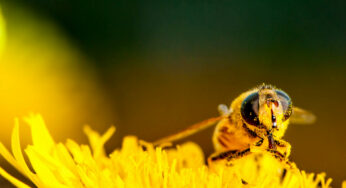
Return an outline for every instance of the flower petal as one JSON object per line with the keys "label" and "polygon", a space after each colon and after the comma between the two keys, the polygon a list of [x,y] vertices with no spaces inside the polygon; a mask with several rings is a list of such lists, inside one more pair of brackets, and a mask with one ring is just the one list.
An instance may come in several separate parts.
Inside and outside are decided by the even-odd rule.
{"label": "flower petal", "polygon": [[55,143],[48,130],[46,127],[44,122],[41,116],[37,114],[32,114],[28,117],[23,119],[30,125],[30,126],[32,134],[33,145],[39,148],[41,152],[43,152],[50,153],[55,144]]}
{"label": "flower petal", "polygon": [[28,167],[24,159],[21,149],[19,135],[19,123],[17,117],[15,120],[15,125],[12,132],[12,138],[11,136],[12,141],[11,142],[12,152],[14,156],[14,157],[21,169],[21,172],[33,182],[37,184],[38,184],[38,181],[36,175],[32,173],[32,172]]}
{"label": "flower petal", "polygon": [[43,161],[42,160],[38,155],[33,148],[33,146],[29,146],[25,151],[28,156],[31,163],[35,171],[42,182],[44,187],[49,187],[53,185],[58,188],[67,188],[69,187],[64,185],[60,182],[59,182],[52,170],[49,169],[48,164]]}
{"label": "flower petal", "polygon": [[116,130],[114,126],[112,126],[108,129],[104,135],[100,136],[100,134],[93,130],[88,126],[85,126],[84,129],[85,134],[88,136],[89,142],[91,147],[93,151],[94,157],[97,158],[100,156],[105,156],[105,152],[104,147],[105,142],[114,134],[115,130]]}
{"label": "flower petal", "polygon": [[24,188],[30,188],[30,187],[17,179],[8,173],[2,168],[0,166],[0,175],[2,176],[9,181],[14,185],[17,187]]}

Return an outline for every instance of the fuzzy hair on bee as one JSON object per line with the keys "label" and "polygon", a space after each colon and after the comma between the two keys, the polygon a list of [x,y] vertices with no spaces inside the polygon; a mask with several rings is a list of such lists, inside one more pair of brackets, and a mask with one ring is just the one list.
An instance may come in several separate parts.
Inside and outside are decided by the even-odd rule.
{"label": "fuzzy hair on bee", "polygon": [[170,143],[188,136],[213,125],[217,123],[212,139],[215,151],[208,159],[208,163],[221,160],[225,160],[231,162],[236,159],[258,151],[264,151],[268,152],[281,161],[287,162],[291,151],[291,145],[286,141],[282,139],[285,133],[289,123],[304,124],[312,124],[315,120],[315,116],[311,113],[302,109],[293,106],[291,99],[288,94],[272,85],[266,84],[262,84],[241,94],[231,103],[229,107],[225,105],[219,105],[218,109],[220,113],[220,116],[208,119],[193,125],[177,133],[154,142],[154,145],[161,145],[165,143]]}

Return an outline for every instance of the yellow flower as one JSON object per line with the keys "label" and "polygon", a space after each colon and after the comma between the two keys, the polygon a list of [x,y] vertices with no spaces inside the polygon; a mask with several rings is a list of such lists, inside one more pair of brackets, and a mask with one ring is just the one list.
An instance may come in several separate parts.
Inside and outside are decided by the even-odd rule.
{"label": "yellow flower", "polygon": [[[236,161],[231,167],[221,163],[217,163],[210,166],[205,165],[203,153],[198,145],[190,142],[178,146],[174,149],[163,149],[159,147],[155,148],[149,143],[139,140],[133,136],[125,137],[121,148],[114,151],[109,155],[105,154],[104,145],[115,131],[115,127],[111,127],[102,135],[85,126],[84,131],[88,136],[90,145],[81,145],[69,139],[64,143],[56,143],[49,133],[40,115],[32,115],[24,120],[30,125],[33,144],[26,147],[25,151],[33,170],[29,166],[24,159],[20,145],[19,126],[17,119],[12,134],[12,155],[0,142],[0,154],[14,167],[38,187],[59,187],[63,188],[72,187],[154,187],[247,187],[328,187],[332,181],[330,178],[326,179],[324,173],[318,174],[307,173],[303,171],[287,168],[280,162],[266,153],[251,154]],[[0,174],[17,187],[30,187],[8,173],[4,169],[0,168]]]}

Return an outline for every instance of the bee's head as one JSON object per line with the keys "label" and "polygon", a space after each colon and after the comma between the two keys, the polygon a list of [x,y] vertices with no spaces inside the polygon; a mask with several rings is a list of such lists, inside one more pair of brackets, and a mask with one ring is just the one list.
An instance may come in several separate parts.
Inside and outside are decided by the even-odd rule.
{"label": "bee's head", "polygon": [[241,108],[241,115],[245,122],[251,125],[255,126],[259,128],[264,129],[269,133],[271,133],[276,130],[279,130],[284,122],[290,117],[292,110],[292,105],[291,100],[288,95],[284,92],[269,85],[262,85],[262,86],[247,96],[242,103]]}

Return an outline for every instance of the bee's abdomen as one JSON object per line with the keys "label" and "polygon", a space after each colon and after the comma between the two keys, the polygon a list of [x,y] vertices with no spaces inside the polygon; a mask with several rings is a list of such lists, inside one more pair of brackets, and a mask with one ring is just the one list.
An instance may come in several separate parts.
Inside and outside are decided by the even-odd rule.
{"label": "bee's abdomen", "polygon": [[224,148],[229,148],[233,145],[232,144],[229,137],[225,134],[220,134],[217,138],[218,143]]}

